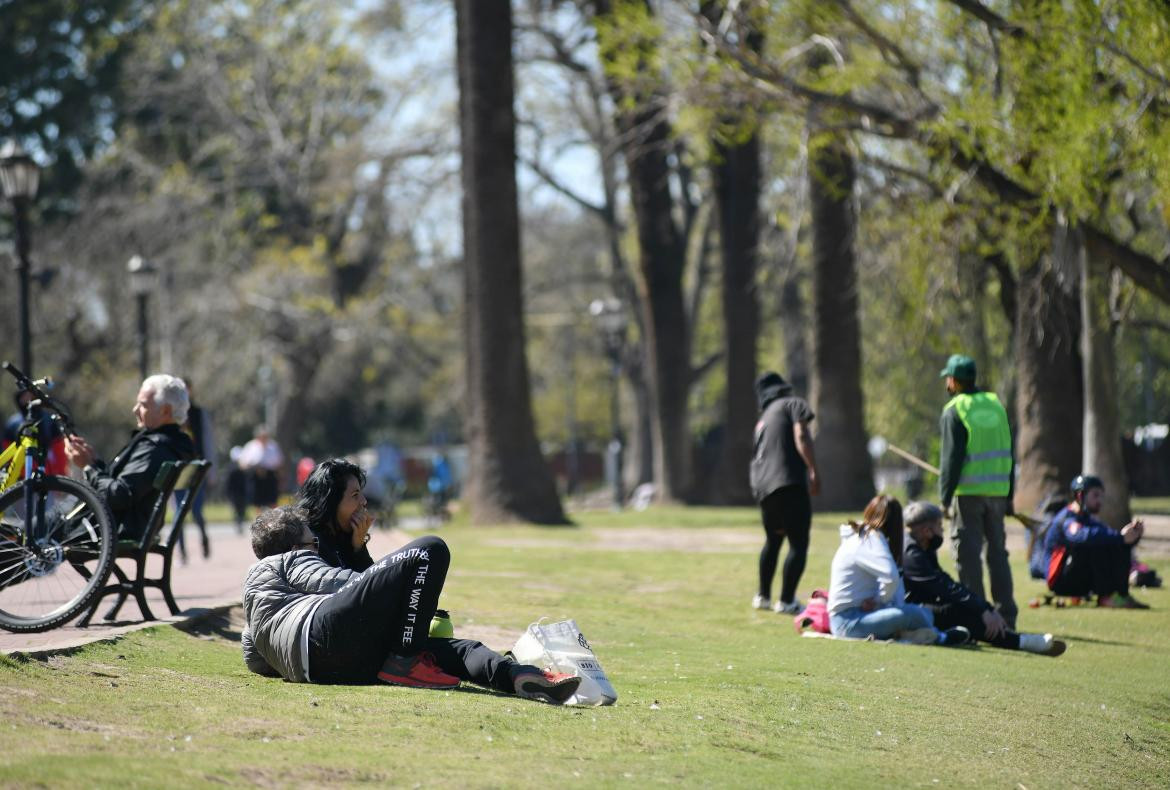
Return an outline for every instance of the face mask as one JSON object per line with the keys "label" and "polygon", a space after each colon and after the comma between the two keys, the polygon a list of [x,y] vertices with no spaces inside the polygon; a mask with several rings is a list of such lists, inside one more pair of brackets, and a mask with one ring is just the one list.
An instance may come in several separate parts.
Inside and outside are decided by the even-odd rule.
{"label": "face mask", "polygon": [[929,543],[930,550],[935,551],[942,547],[944,541],[942,536],[936,534],[931,536]]}

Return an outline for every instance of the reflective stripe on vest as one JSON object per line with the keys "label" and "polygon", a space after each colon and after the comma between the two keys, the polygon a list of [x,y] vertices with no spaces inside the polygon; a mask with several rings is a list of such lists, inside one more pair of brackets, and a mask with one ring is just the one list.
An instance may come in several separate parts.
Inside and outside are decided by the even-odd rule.
{"label": "reflective stripe on vest", "polygon": [[968,433],[967,450],[955,494],[960,495],[1005,496],[1009,493],[1012,469],[1011,438],[1006,412],[995,394],[990,392],[957,394],[948,404],[946,408],[954,407],[957,415]]}

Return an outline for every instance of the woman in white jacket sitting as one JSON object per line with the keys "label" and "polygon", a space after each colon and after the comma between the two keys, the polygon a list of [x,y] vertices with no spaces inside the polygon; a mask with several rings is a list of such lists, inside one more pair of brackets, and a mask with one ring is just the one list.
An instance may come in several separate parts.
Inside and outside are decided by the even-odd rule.
{"label": "woman in white jacket sitting", "polygon": [[905,603],[899,563],[902,552],[903,527],[902,508],[897,499],[880,494],[871,500],[864,511],[861,524],[852,521],[840,527],[842,541],[832,561],[828,609],[832,635],[845,637],[888,639],[915,632],[916,642],[925,636],[941,644],[963,644],[968,638],[962,630],[953,629],[943,634],[933,629],[933,615],[925,607]]}

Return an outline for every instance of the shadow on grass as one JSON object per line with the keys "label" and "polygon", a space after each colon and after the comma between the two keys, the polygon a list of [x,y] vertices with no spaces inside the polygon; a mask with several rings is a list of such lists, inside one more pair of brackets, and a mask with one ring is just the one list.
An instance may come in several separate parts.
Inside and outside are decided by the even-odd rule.
{"label": "shadow on grass", "polygon": [[[190,619],[176,624],[175,627],[184,632],[202,638],[218,638],[231,642],[240,643],[242,636],[242,622],[237,622],[236,617],[242,616],[242,611],[239,606],[228,609],[213,609],[194,616]],[[234,617],[232,612],[237,610],[241,612]]]}
{"label": "shadow on grass", "polygon": [[1067,635],[1062,634],[1060,638],[1069,643],[1080,643],[1104,645],[1123,647],[1135,647],[1135,643],[1124,641],[1101,639],[1091,637]]}

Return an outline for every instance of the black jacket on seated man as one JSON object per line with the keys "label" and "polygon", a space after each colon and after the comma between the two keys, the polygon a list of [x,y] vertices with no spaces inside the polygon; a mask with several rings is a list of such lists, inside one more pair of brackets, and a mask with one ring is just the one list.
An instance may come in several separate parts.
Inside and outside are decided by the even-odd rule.
{"label": "black jacket on seated man", "polygon": [[165,462],[193,460],[196,455],[194,445],[190,437],[176,423],[168,423],[152,429],[143,429],[136,432],[130,442],[108,464],[96,459],[84,469],[85,478],[107,502],[121,538],[138,539],[142,537],[157,498],[154,480]]}
{"label": "black jacket on seated man", "polygon": [[909,540],[904,552],[903,565],[903,578],[907,602],[921,605],[931,610],[934,615],[935,627],[943,630],[957,626],[968,628],[974,638],[1000,647],[1019,649],[1019,635],[1009,630],[995,639],[986,639],[983,613],[994,609],[993,605],[950,577],[940,566],[936,552],[920,546],[914,540]]}

